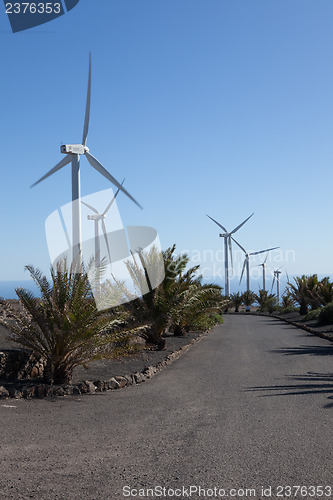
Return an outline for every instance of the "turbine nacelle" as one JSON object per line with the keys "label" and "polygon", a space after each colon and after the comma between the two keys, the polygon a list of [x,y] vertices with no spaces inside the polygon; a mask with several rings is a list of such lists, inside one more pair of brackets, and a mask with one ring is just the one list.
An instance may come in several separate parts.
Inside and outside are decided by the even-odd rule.
{"label": "turbine nacelle", "polygon": [[221,237],[225,237],[223,238],[230,236],[230,234],[228,233],[222,233],[218,235]]}
{"label": "turbine nacelle", "polygon": [[60,148],[61,153],[66,154],[73,154],[82,155],[89,151],[89,148],[83,145],[79,144],[71,144],[69,145],[62,145]]}
{"label": "turbine nacelle", "polygon": [[89,220],[99,221],[100,220],[105,219],[106,215],[107,214],[97,214],[95,215],[88,215],[87,218]]}

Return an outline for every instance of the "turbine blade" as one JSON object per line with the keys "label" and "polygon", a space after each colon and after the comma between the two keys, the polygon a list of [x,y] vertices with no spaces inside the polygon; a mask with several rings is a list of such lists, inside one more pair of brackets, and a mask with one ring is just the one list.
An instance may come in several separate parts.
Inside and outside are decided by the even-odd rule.
{"label": "turbine blade", "polygon": [[105,224],[104,219],[102,219],[102,228],[106,244],[109,257],[109,261],[111,265],[111,257],[109,245],[107,236],[107,232]]}
{"label": "turbine blade", "polygon": [[241,246],[237,240],[235,240],[231,235],[231,239],[242,249],[245,254],[247,253],[245,249]]}
{"label": "turbine blade", "polygon": [[102,165],[95,157],[88,152],[86,152],[85,155],[87,158],[91,166],[94,168],[101,174],[117,187],[125,194],[137,205],[142,209],[142,207],[122,186]]}
{"label": "turbine blade", "polygon": [[262,250],[257,252],[253,252],[248,255],[255,255],[271,251],[275,249],[279,248],[281,247],[273,247],[273,248]]}
{"label": "turbine blade", "polygon": [[275,274],[274,276],[272,284],[271,291],[272,292],[274,286],[275,280]]}
{"label": "turbine blade", "polygon": [[229,233],[228,232],[224,226],[223,226],[218,222],[214,219],[208,215],[206,213],[206,216],[216,223],[225,233]]}
{"label": "turbine blade", "polygon": [[89,53],[89,66],[88,85],[87,94],[86,107],[84,125],[82,143],[85,147],[86,145],[87,138],[89,126],[90,112],[91,92],[91,53]]}
{"label": "turbine blade", "polygon": [[[120,190],[119,187],[116,193],[113,197],[103,213],[103,215],[107,215],[106,214],[109,210],[114,202],[116,198],[119,193]],[[121,184],[122,187],[123,185],[123,184],[125,180],[126,179],[124,179]]]}
{"label": "turbine blade", "polygon": [[230,234],[232,234],[239,230],[254,214],[253,212],[249,217],[240,224],[232,231],[231,232]]}
{"label": "turbine blade", "polygon": [[31,188],[33,187],[51,175],[59,170],[66,165],[72,161],[72,155],[68,154],[54,167],[46,174],[37,181],[32,185],[30,186]]}
{"label": "turbine blade", "polygon": [[274,278],[275,278],[276,275],[275,272],[272,271],[269,267],[270,266],[267,266],[264,262],[263,266],[264,264],[267,270],[268,269],[270,273],[271,273]]}
{"label": "turbine blade", "polygon": [[88,207],[91,210],[98,215],[100,215],[98,211],[93,207],[85,202],[81,200],[81,203]]}
{"label": "turbine blade", "polygon": [[239,284],[241,284],[242,279],[244,272],[246,264],[247,258],[245,257],[244,261],[241,275]]}

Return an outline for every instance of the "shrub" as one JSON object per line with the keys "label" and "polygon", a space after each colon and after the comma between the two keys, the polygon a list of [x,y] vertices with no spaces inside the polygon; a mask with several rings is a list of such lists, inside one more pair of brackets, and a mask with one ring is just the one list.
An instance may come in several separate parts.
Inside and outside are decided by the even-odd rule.
{"label": "shrub", "polygon": [[318,318],[318,323],[321,325],[333,324],[333,301],[326,306],[321,309]]}
{"label": "shrub", "polygon": [[280,314],[286,314],[295,312],[299,312],[299,308],[295,306],[288,306],[286,307],[282,307],[280,311]]}
{"label": "shrub", "polygon": [[191,326],[191,331],[204,331],[210,329],[219,324],[223,324],[224,320],[222,315],[220,314],[215,313],[211,314],[207,314],[201,317],[196,319]]}
{"label": "shrub", "polygon": [[15,289],[23,310],[18,312],[7,302],[2,300],[1,303],[4,307],[4,315],[0,321],[12,334],[11,340],[30,350],[36,355],[42,356],[46,363],[44,373],[44,382],[59,384],[70,382],[75,367],[85,364],[94,359],[98,359],[112,353],[114,345],[128,338],[130,332],[126,331],[127,315],[123,312],[112,314],[98,311],[95,303],[87,274],[74,272],[74,268],[67,270],[64,263],[58,265],[56,269],[51,269],[51,285],[40,270],[36,269],[32,266],[25,266],[39,288],[42,298],[36,298],[27,290],[21,288]]}
{"label": "shrub", "polygon": [[318,318],[322,309],[323,308],[320,308],[316,309],[309,311],[307,315],[304,317],[302,321],[318,320]]}

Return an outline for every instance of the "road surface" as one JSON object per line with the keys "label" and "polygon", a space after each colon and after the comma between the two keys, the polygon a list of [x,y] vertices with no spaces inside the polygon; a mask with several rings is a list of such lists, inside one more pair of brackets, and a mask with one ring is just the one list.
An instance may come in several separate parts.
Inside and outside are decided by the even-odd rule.
{"label": "road surface", "polygon": [[[49,400],[6,400],[0,402],[1,437],[0,498],[26,499],[107,500],[142,498],[286,498],[298,498],[333,498],[333,453],[332,449],[333,385],[332,362],[333,344],[274,319],[231,315],[225,317],[225,322],[171,365],[148,382],[113,392]],[[309,489],[296,490],[298,485]],[[296,486],[290,492],[286,486]]]}

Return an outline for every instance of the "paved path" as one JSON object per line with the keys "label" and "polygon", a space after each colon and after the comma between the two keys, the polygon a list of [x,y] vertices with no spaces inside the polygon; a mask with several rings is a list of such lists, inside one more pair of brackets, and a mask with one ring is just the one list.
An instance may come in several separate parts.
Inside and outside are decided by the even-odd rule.
{"label": "paved path", "polygon": [[[333,459],[332,436],[333,406],[333,344],[279,321],[262,317],[226,316],[225,323],[149,382],[119,391],[67,399],[22,401],[7,400],[0,403],[1,438],[0,498],[26,499],[109,500],[144,498],[139,496],[124,496],[122,488],[127,485],[133,488],[163,487],[176,488],[195,486],[203,488],[224,488],[231,498],[264,498],[260,488],[273,486],[271,498],[287,498],[283,491],[278,497],[277,485],[332,485],[332,495],[320,498],[333,498]],[[210,493],[186,497],[187,489],[181,496],[167,496],[154,498],[221,498]],[[233,489],[255,488],[257,495],[241,490],[236,497]],[[307,497],[299,494],[294,498],[318,498],[310,493]]]}

